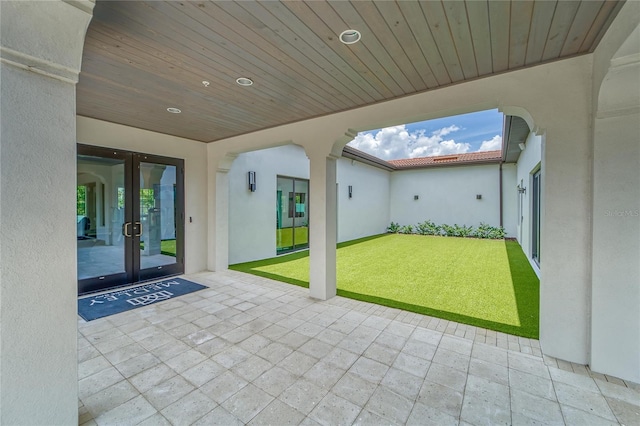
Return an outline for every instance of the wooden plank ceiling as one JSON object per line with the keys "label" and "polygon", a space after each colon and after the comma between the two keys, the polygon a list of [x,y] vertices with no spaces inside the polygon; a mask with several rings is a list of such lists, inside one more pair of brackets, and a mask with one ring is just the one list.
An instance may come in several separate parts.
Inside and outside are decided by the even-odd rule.
{"label": "wooden plank ceiling", "polygon": [[[86,38],[81,76],[77,89],[77,110],[80,115],[206,142],[345,110],[480,77],[591,52],[621,6],[621,1],[584,1],[268,1],[98,1]],[[346,45],[339,42],[339,34],[346,29],[355,29],[363,33],[360,43]],[[249,77],[255,82],[253,86],[243,87],[234,83],[237,77]],[[168,114],[167,107],[180,108],[181,114]]]}

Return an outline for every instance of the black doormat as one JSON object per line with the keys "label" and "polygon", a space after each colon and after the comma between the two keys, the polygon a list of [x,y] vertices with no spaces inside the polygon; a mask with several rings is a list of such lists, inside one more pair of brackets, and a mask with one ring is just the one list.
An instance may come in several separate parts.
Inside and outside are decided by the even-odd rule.
{"label": "black doormat", "polygon": [[84,320],[89,321],[123,312],[148,305],[207,288],[208,287],[179,278],[171,279],[130,288],[78,299],[78,313]]}

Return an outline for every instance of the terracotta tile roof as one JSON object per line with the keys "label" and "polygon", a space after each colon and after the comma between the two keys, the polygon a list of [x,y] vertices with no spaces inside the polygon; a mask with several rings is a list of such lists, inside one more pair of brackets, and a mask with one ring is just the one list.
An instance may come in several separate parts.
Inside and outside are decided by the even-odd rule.
{"label": "terracotta tile roof", "polygon": [[499,163],[502,159],[502,151],[500,150],[460,154],[455,154],[440,156],[425,157],[406,159],[390,160],[386,161],[347,145],[343,150],[343,156],[349,158],[391,171],[396,170],[437,166],[464,164]]}
{"label": "terracotta tile roof", "polygon": [[499,149],[494,151],[490,151],[448,155],[394,160],[389,160],[388,162],[398,169],[409,168],[415,168],[442,165],[448,165],[466,163],[483,163],[500,162],[502,159],[502,153]]}

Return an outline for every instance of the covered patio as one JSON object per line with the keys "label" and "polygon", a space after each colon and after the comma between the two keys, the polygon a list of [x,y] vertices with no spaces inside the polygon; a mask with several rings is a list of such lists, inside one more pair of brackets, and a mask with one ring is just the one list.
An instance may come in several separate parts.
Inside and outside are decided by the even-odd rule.
{"label": "covered patio", "polygon": [[488,424],[635,424],[640,410],[640,387],[622,380],[592,372],[588,367],[542,355],[538,341],[340,297],[322,301],[309,298],[306,289],[238,272],[226,271],[191,275],[189,279],[210,287],[199,292],[87,323],[83,319],[78,323],[80,424],[208,425],[275,424],[283,425],[392,424],[429,425]]}
{"label": "covered patio", "polygon": [[[620,381],[613,385],[603,376],[589,377],[589,370],[640,383],[640,263],[640,143],[640,1],[341,2],[114,2],[86,0],[0,1],[0,77],[2,122],[0,140],[0,424],[78,424],[78,396],[83,420],[108,423],[132,408],[152,424],[157,411],[169,420],[175,409],[149,396],[160,382],[141,392],[129,379],[149,362],[194,393],[193,400],[175,405],[187,411],[210,399],[218,411],[248,421],[263,414],[297,411],[301,422],[329,424],[338,401],[351,422],[367,414],[401,422],[420,412],[473,424],[548,415],[567,423],[591,415],[604,422],[628,421],[630,390]],[[336,158],[359,131],[492,108],[523,119],[542,140],[541,195],[540,342],[527,344],[463,328],[433,324],[430,320],[336,297]],[[200,295],[89,324],[77,324],[77,162],[78,144],[184,160],[184,274],[212,285],[204,300]],[[309,159],[310,289],[303,290],[229,272],[229,169],[240,153],[288,144],[301,146]],[[184,375],[201,356],[240,378],[239,353],[258,362],[244,370],[246,386],[227,399],[208,394]],[[277,392],[277,378],[272,380],[274,396],[257,385],[260,366],[289,371],[294,385],[306,375],[318,383],[316,407],[294,405],[295,392]],[[286,346],[300,363],[270,354],[257,360],[243,343],[250,339]],[[342,377],[372,382],[367,400],[349,401],[338,387]],[[398,386],[401,356],[416,356],[417,387]],[[337,347],[353,352],[353,364],[326,368],[317,379],[318,369],[330,365],[321,351]],[[133,344],[142,364],[106,357],[107,353]],[[513,381],[531,374],[529,390],[553,388],[553,393],[521,394]],[[133,399],[112,404],[102,385],[108,382]],[[357,28],[362,32],[361,44],[341,44],[340,33]],[[187,355],[154,353],[153,336]],[[227,346],[219,354],[194,350],[205,344],[214,352],[216,341]],[[433,388],[447,393],[446,404],[428,406],[440,401]],[[487,350],[502,365],[485,366]],[[381,411],[385,400],[403,412]],[[294,366],[309,365],[308,371],[290,371]],[[284,335],[263,335],[273,327]],[[337,341],[317,338],[324,331]],[[231,328],[210,331],[220,322]],[[496,397],[499,407],[484,402]],[[190,379],[202,379],[196,369]]]}

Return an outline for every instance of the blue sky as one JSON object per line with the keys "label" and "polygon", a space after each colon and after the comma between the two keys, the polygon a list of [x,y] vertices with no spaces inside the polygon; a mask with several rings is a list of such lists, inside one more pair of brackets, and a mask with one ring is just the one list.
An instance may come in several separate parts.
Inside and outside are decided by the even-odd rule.
{"label": "blue sky", "polygon": [[353,147],[385,160],[443,155],[474,152],[501,149],[503,116],[498,110],[488,110],[473,113],[396,126],[359,133],[349,145]]}

